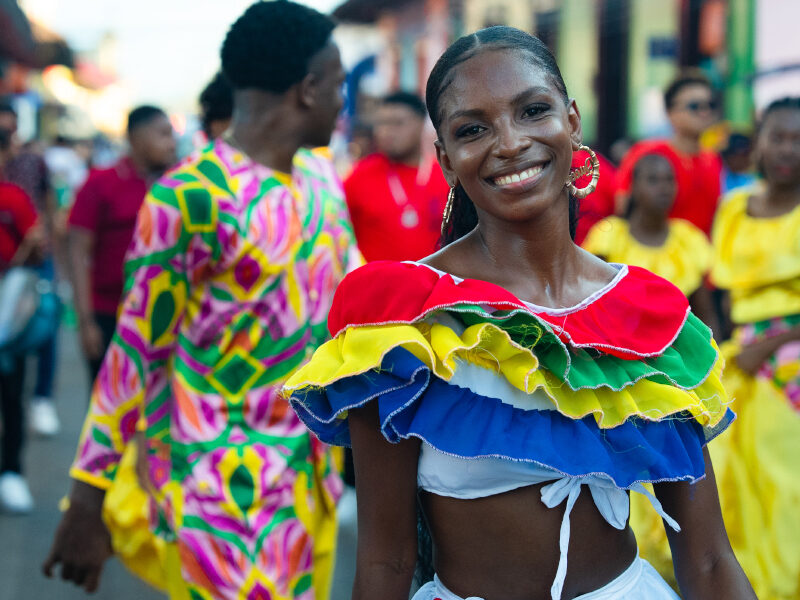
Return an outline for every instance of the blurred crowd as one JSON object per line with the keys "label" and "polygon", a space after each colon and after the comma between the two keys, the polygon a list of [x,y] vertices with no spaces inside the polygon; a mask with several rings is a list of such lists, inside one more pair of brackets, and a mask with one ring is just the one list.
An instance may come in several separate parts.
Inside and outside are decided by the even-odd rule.
{"label": "blurred crowd", "polygon": [[[753,476],[777,420],[789,438],[799,431],[800,387],[800,257],[797,253],[800,216],[800,98],[776,99],[746,131],[729,131],[711,147],[704,136],[719,120],[715,89],[701,73],[685,72],[663,92],[672,135],[663,139],[619,140],[610,156],[599,155],[598,189],[580,202],[575,243],[610,262],[642,266],[670,280],[689,298],[694,312],[712,329],[738,378],[730,384],[748,390],[737,408],[744,423],[755,411],[746,398],[777,397],[769,424],[759,421],[749,433],[718,446],[721,499],[735,551],[755,585],[799,592],[789,579],[796,576],[800,530],[770,539],[769,527],[796,508],[797,490],[797,443],[771,448],[769,460],[786,468]],[[126,139],[118,144],[110,161],[108,140],[74,139],[64,136],[19,144],[14,99],[1,99],[0,106],[0,420],[2,424],[0,508],[10,513],[28,513],[35,505],[26,481],[23,456],[26,430],[45,437],[59,434],[59,411],[84,409],[90,393],[86,389],[82,406],[57,406],[53,399],[59,356],[59,326],[76,327],[90,377],[94,381],[116,329],[125,276],[125,260],[144,198],[155,182],[187,157],[178,157],[174,129],[166,113],[156,106],[139,106],[128,113]],[[358,248],[366,261],[391,260],[416,261],[437,250],[449,187],[431,149],[424,101],[414,93],[398,90],[372,101],[370,112],[338,128],[332,147]],[[224,136],[233,114],[233,91],[221,73],[198,95],[201,127],[196,152]],[[663,540],[644,541],[654,525],[648,514],[633,514],[643,552],[667,573],[669,558]],[[590,154],[582,150],[573,157],[574,168],[591,165]],[[765,493],[773,494],[769,516],[756,506]],[[770,381],[769,393],[753,382]],[[28,386],[33,388],[33,398],[22,398]],[[765,567],[764,555],[778,557]]]}

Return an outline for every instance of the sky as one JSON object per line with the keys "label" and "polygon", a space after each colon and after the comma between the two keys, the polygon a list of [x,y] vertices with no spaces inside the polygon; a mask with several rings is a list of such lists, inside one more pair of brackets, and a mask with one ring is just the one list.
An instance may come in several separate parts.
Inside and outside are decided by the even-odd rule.
{"label": "sky", "polygon": [[[253,1],[247,0],[20,0],[20,4],[29,15],[63,36],[76,51],[91,51],[105,35],[112,34],[117,41],[115,54],[118,74],[127,89],[133,104],[146,102],[161,105],[171,110],[192,110],[199,93],[219,67],[218,52],[228,27]],[[323,12],[329,12],[344,0],[298,0]]]}

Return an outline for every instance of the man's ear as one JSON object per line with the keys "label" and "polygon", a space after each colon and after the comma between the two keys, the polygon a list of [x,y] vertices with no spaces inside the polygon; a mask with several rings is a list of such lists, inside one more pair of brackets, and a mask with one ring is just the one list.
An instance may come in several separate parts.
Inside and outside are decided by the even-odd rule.
{"label": "man's ear", "polygon": [[308,73],[300,82],[296,84],[298,102],[305,108],[311,108],[317,103],[317,86],[319,79],[317,75],[313,73]]}
{"label": "man's ear", "polygon": [[458,179],[452,168],[449,157],[443,144],[438,138],[434,143],[436,151],[436,156],[442,170],[444,176],[449,186],[454,188],[458,183]]}
{"label": "man's ear", "polygon": [[577,150],[582,143],[583,138],[582,133],[582,126],[580,113],[576,101],[571,98],[568,108],[568,118],[570,126],[570,134],[573,150]]}

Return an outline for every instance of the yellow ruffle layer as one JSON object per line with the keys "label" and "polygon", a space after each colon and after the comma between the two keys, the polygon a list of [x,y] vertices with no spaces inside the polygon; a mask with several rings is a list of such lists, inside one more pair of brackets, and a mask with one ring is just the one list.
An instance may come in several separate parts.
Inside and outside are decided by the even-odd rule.
{"label": "yellow ruffle layer", "polygon": [[358,375],[379,368],[386,354],[395,348],[401,347],[413,354],[441,379],[449,381],[457,370],[457,361],[463,360],[500,374],[514,387],[529,394],[541,389],[550,399],[557,411],[574,420],[593,414],[600,428],[614,428],[633,416],[655,421],[686,410],[703,426],[713,426],[720,422],[726,412],[727,396],[720,382],[724,361],[719,357],[709,375],[697,388],[686,390],[670,385],[642,379],[619,391],[604,387],[574,390],[549,371],[539,368],[539,361],[532,351],[515,343],[505,331],[490,322],[470,326],[460,335],[444,325],[419,323],[413,325],[386,325],[349,328],[319,348],[312,359],[289,379],[284,388],[286,394],[307,387],[321,388],[347,377]]}

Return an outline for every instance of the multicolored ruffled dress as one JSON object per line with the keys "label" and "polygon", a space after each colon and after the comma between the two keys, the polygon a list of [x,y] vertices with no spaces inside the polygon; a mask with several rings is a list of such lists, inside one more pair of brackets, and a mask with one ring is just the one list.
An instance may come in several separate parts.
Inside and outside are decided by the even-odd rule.
{"label": "multicolored ruffled dress", "polygon": [[586,250],[611,262],[638,266],[646,269],[668,280],[681,290],[688,297],[701,286],[710,269],[713,253],[711,245],[704,233],[690,222],[680,219],[669,219],[668,224],[669,232],[662,246],[649,246],[641,243],[631,234],[628,221],[618,217],[608,217],[595,224],[590,230],[582,246]]}
{"label": "multicolored ruffled dress", "polygon": [[[733,397],[739,418],[728,436],[711,445],[723,512],[732,545],[759,598],[763,600],[784,600],[800,598],[800,341],[785,343],[751,376],[737,368],[735,360],[730,360],[723,383]],[[800,207],[784,215],[770,218],[754,218],[748,214],[748,200],[759,191],[759,187],[734,190],[721,204],[713,231],[715,260],[711,275],[713,283],[730,291],[732,321],[737,325],[732,340],[723,345],[723,353],[730,359],[734,359],[745,346],[783,333],[800,325]]]}
{"label": "multicolored ruffled dress", "polygon": [[[613,527],[624,529],[628,516],[628,490],[645,493],[668,522],[679,528],[643,486],[648,483],[667,481],[695,482],[706,474],[702,448],[734,419],[720,380],[723,363],[709,329],[692,314],[682,291],[644,269],[620,265],[612,282],[573,308],[555,310],[526,303],[503,288],[484,281],[459,278],[418,263],[375,262],[348,274],[336,292],[328,323],[333,339],[318,348],[310,362],[290,377],[284,389],[300,417],[323,442],[349,446],[348,409],[377,401],[383,435],[390,443],[415,436],[423,441],[418,472],[419,487],[437,494],[471,499],[546,481],[541,498],[549,508],[567,503],[558,546],[561,556],[550,596],[559,599],[566,573],[570,512],[579,494],[591,492],[600,513]],[[627,598],[671,598],[675,595],[644,561],[633,564],[634,577],[649,579],[656,592],[633,594]],[[466,464],[494,473],[493,483],[462,473]],[[440,581],[434,594],[447,596]],[[498,472],[507,484],[497,485]]]}
{"label": "multicolored ruffled dress", "polygon": [[335,503],[342,486],[328,449],[302,423],[279,392],[287,378],[327,337],[326,321],[334,290],[346,272],[361,263],[341,190],[329,160],[306,150],[296,155],[292,174],[279,173],[255,162],[221,139],[159,180],[144,201],[126,263],[126,286],[116,331],[98,377],[70,476],[98,488],[135,489],[130,443],[143,420],[148,475],[153,501],[150,512],[153,530],[165,541],[158,546],[140,529],[142,501],[109,491],[105,517],[111,520],[115,548],[138,574],[167,588],[171,598],[183,600],[238,600],[245,597],[278,600],[320,600],[328,597],[335,547]]}

